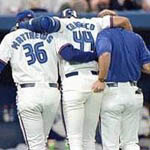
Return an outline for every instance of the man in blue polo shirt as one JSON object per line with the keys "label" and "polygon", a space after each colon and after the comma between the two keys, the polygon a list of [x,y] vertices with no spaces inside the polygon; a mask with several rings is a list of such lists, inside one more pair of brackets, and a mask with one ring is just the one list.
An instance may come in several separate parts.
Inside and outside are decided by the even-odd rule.
{"label": "man in blue polo shirt", "polygon": [[[140,150],[138,143],[139,115],[143,104],[143,100],[138,98],[139,97],[135,94],[136,86],[136,82],[139,78],[141,74],[141,70],[146,73],[150,73],[150,54],[145,45],[141,37],[133,32],[129,31],[119,28],[115,28],[113,29],[106,29],[99,33],[97,37],[96,46],[100,71],[98,80],[93,84],[93,88],[94,92],[99,92],[105,89],[104,93],[104,97],[102,102],[101,117],[102,140],[103,144],[103,150],[119,150],[119,146],[124,150]],[[104,88],[106,84],[106,89]]]}

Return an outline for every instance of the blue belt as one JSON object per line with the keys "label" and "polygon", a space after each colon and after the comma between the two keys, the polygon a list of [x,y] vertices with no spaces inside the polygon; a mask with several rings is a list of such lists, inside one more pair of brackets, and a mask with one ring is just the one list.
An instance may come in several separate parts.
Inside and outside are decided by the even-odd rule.
{"label": "blue belt", "polygon": [[[118,82],[109,82],[111,83],[108,82],[106,83],[108,87],[118,87]],[[137,86],[137,82],[135,81],[129,81],[130,85],[133,86]],[[121,83],[121,82],[120,81],[120,83]]]}
{"label": "blue belt", "polygon": [[[20,87],[23,88],[31,87],[35,87],[36,83],[23,83],[25,84],[20,84]],[[50,87],[57,88],[57,84],[55,83],[48,83],[49,88]]]}
{"label": "blue belt", "polygon": [[[73,72],[65,74],[66,78],[73,76],[77,76],[79,73],[80,72],[77,71]],[[96,71],[91,71],[90,70],[91,74],[96,75],[98,75],[98,72]]]}

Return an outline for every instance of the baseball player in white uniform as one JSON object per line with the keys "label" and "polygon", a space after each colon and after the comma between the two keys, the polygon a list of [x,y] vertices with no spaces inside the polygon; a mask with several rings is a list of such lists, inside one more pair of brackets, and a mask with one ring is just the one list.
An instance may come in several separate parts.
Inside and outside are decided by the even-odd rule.
{"label": "baseball player in white uniform", "polygon": [[17,103],[18,115],[19,119],[27,146],[28,146],[28,150],[46,150],[47,137],[51,128],[59,105],[60,99],[60,92],[57,88],[58,72],[57,64],[58,66],[58,56],[55,49],[54,35],[43,34],[37,33],[32,32],[26,29],[19,29],[6,35],[2,41],[0,47],[0,72],[8,62],[9,60],[11,65],[13,78],[17,86]]}
{"label": "baseball player in white uniform", "polygon": [[[57,49],[62,57],[62,65],[64,73],[64,78],[62,79],[63,95],[63,102],[64,116],[66,125],[68,141],[69,141],[70,150],[95,150],[95,133],[100,111],[102,93],[93,93],[91,88],[97,77],[98,67],[96,61],[92,61],[87,63],[80,63],[71,61],[67,62],[61,54],[65,47],[61,47],[66,43],[71,43],[75,47],[81,50],[85,51],[89,51],[94,50],[94,40],[96,37],[96,31],[100,30],[102,26],[98,24],[96,20],[80,19],[72,18],[70,19],[63,19],[60,31],[61,29],[65,30],[61,32],[59,38],[57,38],[59,44]],[[106,21],[106,25],[110,26],[109,17],[104,21]],[[60,38],[65,37],[65,39]]]}
{"label": "baseball player in white uniform", "polygon": [[77,19],[77,16],[75,12],[68,9],[63,15],[70,18],[59,19],[44,17],[38,18],[33,20],[27,24],[23,24],[19,27],[27,28],[34,31],[39,32],[57,32],[58,37],[57,38],[57,49],[62,58],[63,76],[62,82],[63,88],[63,103],[65,119],[67,130],[67,135],[69,140],[70,150],[95,150],[95,132],[99,116],[100,110],[101,101],[102,93],[94,93],[91,88],[93,83],[96,81],[98,72],[98,66],[96,61],[92,61],[87,63],[78,63],[83,61],[73,56],[71,52],[65,53],[66,49],[71,48],[65,43],[71,43],[74,47],[86,52],[93,51],[95,47],[94,43],[98,32],[104,28],[110,27],[113,20],[109,15],[103,18],[83,19]]}
{"label": "baseball player in white uniform", "polygon": [[59,53],[62,57],[62,61],[64,72],[64,79],[62,80],[63,90],[63,103],[65,120],[67,129],[67,133],[69,141],[70,149],[73,150],[95,150],[95,133],[99,115],[102,97],[103,93],[97,93],[97,94],[92,91],[92,85],[95,81],[97,77],[98,71],[97,61],[93,61],[86,63],[79,63],[71,61],[67,62],[63,54],[64,47],[59,47],[66,43],[71,43],[74,47],[79,49],[83,51],[94,51],[94,42],[97,36],[97,32],[106,27],[110,27],[110,17],[108,16],[102,19],[98,18],[94,18],[90,20],[88,19],[79,19],[71,17],[70,19],[65,19],[61,20],[61,25],[60,34],[66,39],[57,39],[59,43],[58,47]]}

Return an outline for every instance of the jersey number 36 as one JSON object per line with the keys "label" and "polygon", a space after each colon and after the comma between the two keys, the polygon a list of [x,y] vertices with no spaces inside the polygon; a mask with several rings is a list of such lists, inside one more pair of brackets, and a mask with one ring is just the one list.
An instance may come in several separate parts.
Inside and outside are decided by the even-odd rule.
{"label": "jersey number 36", "polygon": [[23,45],[23,49],[28,51],[25,53],[26,58],[27,57],[30,57],[30,60],[27,61],[28,65],[31,65],[35,63],[36,61],[36,59],[39,63],[43,63],[47,62],[48,58],[46,52],[43,48],[44,45],[43,42],[39,42],[34,45],[28,44]]}

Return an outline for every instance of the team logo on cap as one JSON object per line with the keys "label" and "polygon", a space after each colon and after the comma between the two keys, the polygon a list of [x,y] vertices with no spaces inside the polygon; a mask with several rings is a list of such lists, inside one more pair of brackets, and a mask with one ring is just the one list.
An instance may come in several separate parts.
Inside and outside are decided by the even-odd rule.
{"label": "team logo on cap", "polygon": [[70,9],[65,9],[62,13],[62,17],[66,18],[70,18],[73,17],[77,18],[77,12],[76,11],[69,8]]}

